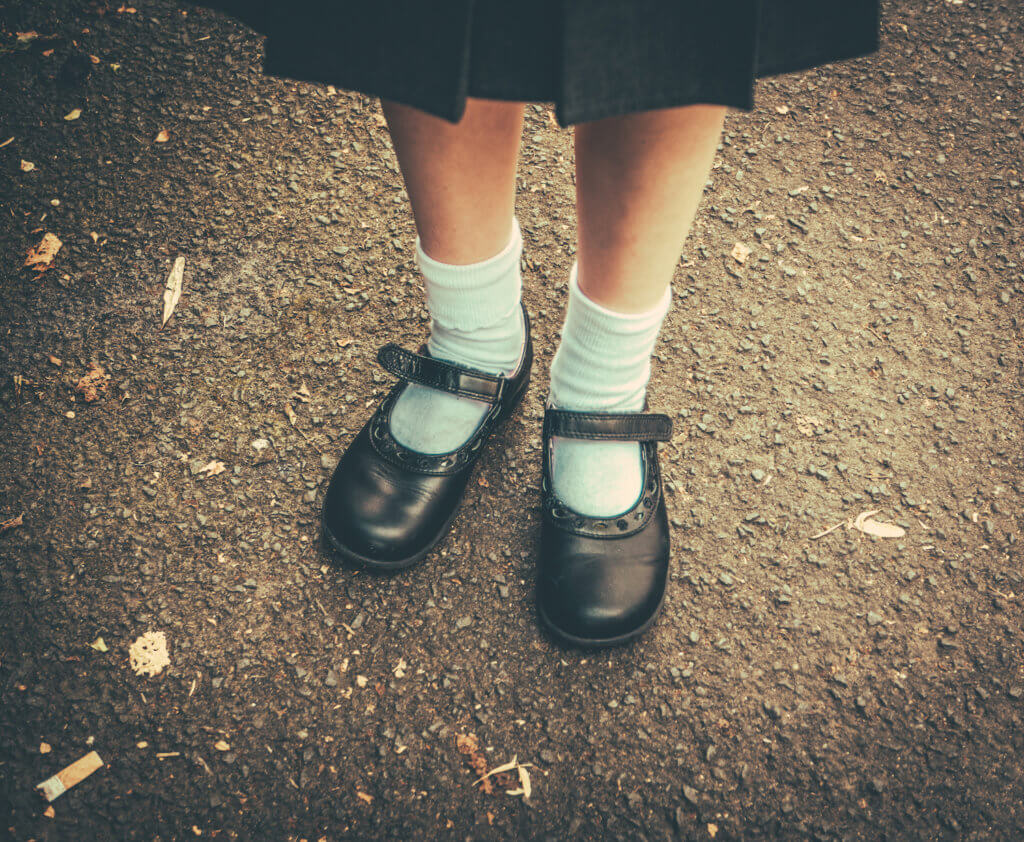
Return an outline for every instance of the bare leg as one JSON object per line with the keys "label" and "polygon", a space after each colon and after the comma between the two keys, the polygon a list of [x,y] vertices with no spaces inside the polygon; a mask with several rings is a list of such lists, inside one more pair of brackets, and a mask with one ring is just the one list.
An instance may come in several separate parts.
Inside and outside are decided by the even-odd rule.
{"label": "bare leg", "polygon": [[[671,300],[667,289],[700,200],[726,111],[724,106],[696,105],[639,113],[578,125],[575,131],[578,228],[578,253],[562,340],[551,367],[551,405],[572,411],[629,412],[642,411],[654,344]],[[552,480],[556,495],[572,509],[585,515],[609,517],[629,510],[642,493],[640,446],[633,442],[606,442],[556,438],[552,442]]]}
{"label": "bare leg", "polygon": [[[525,327],[520,308],[520,273],[521,238],[514,217],[516,170],[523,120],[524,104],[471,99],[459,124],[453,124],[413,108],[387,101],[382,104],[411,202],[419,236],[417,259],[425,284],[432,326],[427,348],[433,357],[492,374],[509,374],[517,369],[524,344]],[[448,453],[460,447],[474,434],[490,404],[411,383],[403,392],[391,413],[390,430],[398,442],[419,453]]]}
{"label": "bare leg", "polygon": [[410,200],[424,251],[434,259],[447,264],[471,264],[491,257],[507,245],[514,212],[516,170],[524,115],[524,104],[470,98],[461,121],[457,125],[403,104],[381,101]]}
{"label": "bare leg", "polygon": [[578,269],[581,288],[588,298],[612,310],[625,313],[646,312],[658,302],[671,279],[698,206],[719,139],[726,107],[700,104],[638,113],[578,125],[575,130],[578,232]]}

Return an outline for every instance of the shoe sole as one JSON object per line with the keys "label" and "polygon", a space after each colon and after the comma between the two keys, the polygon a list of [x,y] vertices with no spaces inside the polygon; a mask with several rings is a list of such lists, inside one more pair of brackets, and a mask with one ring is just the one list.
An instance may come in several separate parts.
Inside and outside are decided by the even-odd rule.
{"label": "shoe sole", "polygon": [[549,619],[540,604],[537,605],[538,613],[544,627],[558,642],[576,647],[587,648],[608,648],[629,643],[641,636],[654,624],[661,612],[665,601],[665,593],[663,593],[655,610],[649,618],[639,627],[625,634],[606,638],[585,638],[576,636],[564,631]]}
{"label": "shoe sole", "polygon": [[[408,558],[390,562],[384,562],[356,553],[339,542],[322,523],[322,536],[327,540],[329,548],[340,558],[352,566],[378,573],[399,572],[418,564],[441,542],[448,532],[461,507],[461,499],[439,531],[426,547]],[[503,431],[505,426],[518,408],[528,389],[531,377],[528,377],[521,390],[514,399],[507,415],[496,425],[484,447],[489,445],[496,435]],[[467,487],[472,476],[472,472],[467,480]]]}

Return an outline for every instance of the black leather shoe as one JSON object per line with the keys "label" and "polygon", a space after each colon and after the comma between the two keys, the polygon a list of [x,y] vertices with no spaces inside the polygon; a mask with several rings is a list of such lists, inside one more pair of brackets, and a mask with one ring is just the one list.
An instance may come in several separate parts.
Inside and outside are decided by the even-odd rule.
{"label": "black leather shoe", "polygon": [[[430,357],[424,345],[418,355],[390,343],[377,353],[382,367],[403,380],[394,387],[344,453],[333,474],[325,498],[322,517],[325,541],[344,561],[376,571],[387,572],[407,568],[423,559],[445,534],[456,513],[473,468],[491,434],[511,414],[525,392],[530,378],[532,355],[529,320],[523,308],[527,339],[518,373],[509,377],[495,376]],[[461,448],[445,454],[427,455],[403,447],[390,433],[390,415],[396,401],[409,382],[490,403],[491,407],[475,433]]]}
{"label": "black leather shoe", "polygon": [[[667,416],[641,413],[588,413],[549,409],[545,412],[543,429],[542,524],[537,583],[538,611],[543,624],[561,641],[576,646],[608,646],[624,643],[640,635],[652,624],[660,609],[665,595],[670,549],[669,532],[658,463],[657,442],[671,440],[672,422]],[[551,436],[593,440],[640,442],[644,479],[640,497],[631,509],[613,518],[587,517],[568,508],[552,491],[550,467]]]}

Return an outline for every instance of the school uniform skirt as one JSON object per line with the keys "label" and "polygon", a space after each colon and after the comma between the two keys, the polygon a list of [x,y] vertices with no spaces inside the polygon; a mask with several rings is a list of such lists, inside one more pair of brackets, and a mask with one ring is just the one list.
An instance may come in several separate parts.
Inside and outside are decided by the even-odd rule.
{"label": "school uniform skirt", "polygon": [[410,105],[454,123],[460,119],[468,97],[553,103],[558,124],[564,126],[638,111],[700,103],[720,104],[749,112],[754,107],[754,80],[874,53],[879,46],[879,0],[506,0],[203,0],[202,5],[222,9],[267,36],[263,71],[273,76],[325,83]]}

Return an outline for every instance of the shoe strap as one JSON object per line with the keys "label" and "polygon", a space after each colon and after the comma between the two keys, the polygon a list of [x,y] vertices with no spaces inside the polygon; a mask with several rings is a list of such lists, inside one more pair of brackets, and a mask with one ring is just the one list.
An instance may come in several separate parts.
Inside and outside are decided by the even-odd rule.
{"label": "shoe strap", "polygon": [[546,435],[591,440],[647,442],[670,441],[672,433],[672,421],[667,415],[642,413],[602,413],[576,412],[549,408],[545,411],[544,422]]}
{"label": "shoe strap", "polygon": [[391,343],[379,349],[377,357],[383,368],[399,378],[434,389],[465,397],[497,404],[503,396],[506,378],[488,374],[428,356],[411,352],[395,344]]}

